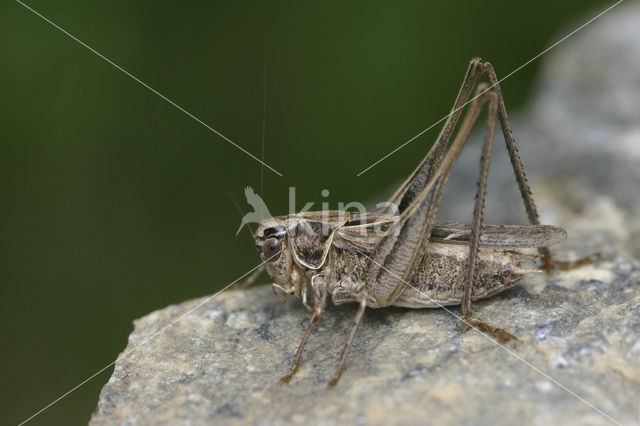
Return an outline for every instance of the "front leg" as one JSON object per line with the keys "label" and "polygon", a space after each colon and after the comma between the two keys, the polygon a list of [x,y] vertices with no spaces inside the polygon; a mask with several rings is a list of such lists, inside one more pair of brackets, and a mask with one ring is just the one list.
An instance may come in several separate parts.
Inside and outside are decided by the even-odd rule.
{"label": "front leg", "polygon": [[[272,288],[272,292],[280,299],[282,303],[286,303],[287,299],[286,298],[287,295],[294,293],[295,289],[296,288],[292,287],[286,288],[274,282],[271,286]],[[280,293],[277,292],[282,292]]]}
{"label": "front leg", "polygon": [[308,328],[299,346],[292,366],[288,374],[280,379],[284,383],[288,383],[297,370],[298,369],[302,353],[313,330],[317,324],[326,307],[326,297],[327,295],[325,281],[323,275],[314,275],[311,280],[311,287],[313,291],[314,299],[314,312]]}

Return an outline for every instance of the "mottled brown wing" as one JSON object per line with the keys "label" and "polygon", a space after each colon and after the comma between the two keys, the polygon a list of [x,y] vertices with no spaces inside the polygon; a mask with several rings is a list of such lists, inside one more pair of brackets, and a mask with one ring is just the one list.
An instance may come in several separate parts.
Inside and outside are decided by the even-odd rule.
{"label": "mottled brown wing", "polygon": [[[483,225],[480,234],[480,245],[502,250],[508,250],[528,247],[533,248],[554,246],[567,238],[566,231],[560,227],[548,225]],[[469,243],[471,236],[471,229],[469,224],[451,221],[436,220],[432,228],[431,241],[465,244]]]}

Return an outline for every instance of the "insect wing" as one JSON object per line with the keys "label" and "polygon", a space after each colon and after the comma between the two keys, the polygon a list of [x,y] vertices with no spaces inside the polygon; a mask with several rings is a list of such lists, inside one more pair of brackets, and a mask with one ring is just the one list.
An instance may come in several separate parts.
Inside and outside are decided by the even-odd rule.
{"label": "insect wing", "polygon": [[[480,233],[480,246],[506,250],[529,247],[533,248],[553,246],[565,240],[567,236],[566,231],[560,227],[548,225],[482,225]],[[469,224],[452,221],[443,221],[437,220],[434,224],[431,235],[431,241],[468,244],[471,238],[471,228]]]}

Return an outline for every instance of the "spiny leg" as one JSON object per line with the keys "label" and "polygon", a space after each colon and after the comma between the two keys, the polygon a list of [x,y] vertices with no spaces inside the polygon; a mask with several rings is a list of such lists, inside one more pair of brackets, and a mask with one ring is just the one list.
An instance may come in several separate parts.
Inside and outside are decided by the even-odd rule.
{"label": "spiny leg", "polygon": [[[461,308],[461,312],[465,322],[462,331],[464,332],[473,327],[490,334],[502,342],[512,339],[518,340],[514,336],[498,328],[489,325],[471,317],[471,297],[474,283],[477,277],[477,256],[484,203],[492,143],[494,134],[496,115],[499,119],[512,166],[530,223],[539,225],[540,223],[535,203],[528,183],[511,128],[496,73],[490,63],[482,62],[482,68],[479,73],[487,73],[490,85],[489,89],[493,96],[490,99],[486,133],[482,152],[480,173],[474,208],[469,258],[467,268],[465,287]],[[580,266],[592,262],[592,257],[580,259],[574,262],[562,262],[553,260],[548,246],[539,249],[542,256],[544,266],[548,273],[554,268],[562,269]],[[485,92],[480,84],[477,91]]]}
{"label": "spiny leg", "polygon": [[446,151],[459,119],[468,100],[476,84],[478,76],[482,73],[483,63],[480,58],[473,58],[470,62],[459,91],[451,111],[447,118],[437,139],[428,153],[417,168],[389,200],[389,202],[382,210],[383,212],[388,210],[392,205],[399,210],[395,213],[402,213],[409,204],[414,201],[432,179],[439,169]]}
{"label": "spiny leg", "polygon": [[[467,116],[471,115],[475,103],[487,91],[495,92],[497,105],[497,113],[510,159],[530,224],[540,225],[536,206],[528,183],[511,128],[497,77],[495,71],[490,63],[476,57],[471,60],[452,110],[448,117],[438,138],[432,149],[414,173],[389,201],[400,207],[400,213],[407,204],[407,200],[413,200],[424,186],[426,182],[430,182],[436,173],[442,167],[448,169],[447,160],[443,159],[444,153],[454,132],[458,120],[466,103],[470,103],[469,110]],[[542,247],[538,249],[542,256],[545,268],[549,273],[553,268],[566,269],[590,263],[594,258],[588,257],[572,262],[554,261],[548,248]],[[480,85],[471,101],[467,101],[480,76],[487,73],[490,87]],[[450,147],[455,148],[459,139],[463,142],[458,145],[460,150],[466,139],[464,121]],[[442,173],[441,182],[439,186],[443,187],[450,169]],[[459,152],[454,152],[452,156],[452,163],[456,161]],[[434,202],[439,202],[438,197],[434,197]],[[474,119],[469,121],[473,124]]]}
{"label": "spiny leg", "polygon": [[300,361],[302,353],[312,332],[316,326],[326,307],[326,288],[323,276],[317,275],[312,278],[311,286],[314,293],[314,312],[311,321],[303,338],[299,346],[292,366],[288,374],[280,379],[284,383],[288,383],[292,377],[297,371]]}
{"label": "spiny leg", "polygon": [[[384,266],[380,269],[371,267],[366,277],[371,293],[379,306],[389,306],[401,293],[420,259],[429,240],[431,230],[439,202],[447,180],[477,117],[482,99],[481,95],[474,97],[470,102],[469,110],[455,136],[454,140],[450,143],[456,124],[482,70],[482,61],[476,58],[471,61],[453,109],[446,122],[437,141],[415,171],[392,197],[387,205],[394,206],[398,219],[389,232],[380,240],[371,254],[371,261]],[[382,208],[383,213],[388,211]]]}
{"label": "spiny leg", "polygon": [[[497,95],[498,117],[501,124],[503,134],[511,162],[521,195],[523,199],[528,218],[530,223],[536,225],[540,224],[539,218],[533,196],[527,181],[522,162],[519,156],[515,140],[512,132],[498,80],[495,71],[490,63],[484,61],[482,72],[487,74],[490,84],[490,90]],[[538,249],[542,256],[543,266],[549,275],[554,269],[567,270],[583,266],[592,263],[599,255],[588,256],[572,261],[559,261],[552,258],[550,251],[548,247],[542,247]]]}
{"label": "spiny leg", "polygon": [[[430,224],[434,217],[441,194],[453,164],[456,160],[475,119],[466,120],[478,107],[474,107],[487,91],[496,95],[497,113],[514,172],[530,223],[536,225],[540,224],[536,207],[528,184],[511,129],[496,74],[491,64],[479,58],[472,58],[453,107],[436,142],[425,158],[409,178],[389,200],[388,206],[395,206],[401,216],[408,210],[423,205],[418,203],[422,198],[430,205],[423,209],[417,208],[413,211],[429,216],[425,224],[419,223],[415,226],[408,224],[412,232],[422,232],[428,236],[430,230]],[[395,261],[387,254],[396,252],[395,242],[390,236],[380,243],[372,254],[373,260],[387,266],[397,277],[393,280],[388,276],[382,277],[388,281],[394,281],[396,285],[386,285],[393,290],[386,289],[384,293],[376,295],[376,299],[383,305],[391,304],[402,288],[402,279],[407,280],[409,272],[413,269],[403,264],[397,267]],[[469,101],[470,96],[480,76],[486,72],[491,86],[479,92]],[[555,266],[562,266],[561,262],[553,262],[548,247],[539,248],[545,267],[548,271]],[[451,144],[450,142],[463,109],[469,103],[469,111]],[[401,253],[401,258],[409,258],[415,261],[422,245],[416,243],[416,249],[409,253]],[[407,221],[402,219],[397,225],[400,233]],[[427,197],[427,193],[434,185],[436,190]],[[449,145],[449,152],[444,156]],[[386,207],[382,212],[387,212]]]}
{"label": "spiny leg", "polygon": [[332,387],[336,386],[343,372],[346,361],[347,355],[354,339],[357,329],[362,319],[366,306],[366,299],[363,298],[360,302],[358,310],[354,318],[354,323],[342,352],[340,359],[339,364],[334,376],[330,382],[329,381],[329,386]]}
{"label": "spiny leg", "polygon": [[[393,227],[394,232],[389,232],[378,244],[372,252],[372,261],[384,266],[381,270],[373,269],[366,277],[376,285],[373,296],[380,306],[388,306],[399,295],[428,241],[436,211],[447,180],[484,102],[490,99],[485,93],[493,93],[496,105],[492,125],[495,126],[495,115],[500,119],[511,162],[530,222],[534,224],[539,224],[537,212],[516,147],[495,73],[491,65],[478,58],[472,59],[453,107],[436,142],[425,158],[409,178],[390,199],[389,205],[396,206],[399,219]],[[475,97],[468,101],[479,77],[486,72],[489,76],[491,87],[480,86]],[[451,142],[459,118],[466,103],[470,104],[468,112]],[[550,265],[551,259],[548,248],[540,248],[546,265]],[[475,268],[476,260],[470,262],[470,268]],[[470,300],[466,310],[470,315]],[[479,240],[479,229],[476,233],[476,239]],[[473,283],[473,277],[471,273],[469,280]],[[388,211],[382,208],[383,213]]]}
{"label": "spiny leg", "polygon": [[[497,102],[497,111],[507,149],[516,179],[525,207],[526,212],[530,223],[536,225],[540,224],[536,206],[524,171],[524,167],[520,158],[513,133],[510,125],[504,101],[496,74],[491,64],[487,62],[483,62],[483,72],[486,72],[490,83],[490,90],[496,94]],[[551,257],[550,251],[546,246],[539,249],[545,265],[550,261]]]}
{"label": "spiny leg", "polygon": [[[452,111],[432,151],[418,168],[410,180],[391,198],[394,202],[400,200],[400,209],[407,197],[412,197],[416,192],[416,188],[423,188],[422,193],[432,185],[423,182],[432,182],[436,189],[430,201],[437,207],[449,174],[464,145],[484,103],[490,102],[485,140],[472,226],[472,237],[462,307],[462,313],[467,323],[463,331],[473,326],[491,334],[502,341],[516,338],[513,335],[484,323],[471,317],[471,297],[475,275],[484,201],[491,149],[497,115],[500,119],[505,139],[514,171],[530,222],[534,224],[539,224],[537,212],[524,172],[511,131],[506,111],[495,73],[491,65],[475,57],[471,62]],[[484,84],[477,85],[475,94],[471,101],[467,112],[444,159],[443,152],[448,145],[461,111],[478,79],[485,71],[489,76],[491,87]],[[549,249],[544,248],[540,250],[545,259],[550,259]],[[426,174],[421,178],[417,175],[424,170]],[[433,215],[436,209],[432,209],[429,213]]]}
{"label": "spiny leg", "polygon": [[[471,236],[469,253],[466,271],[464,290],[461,307],[461,314],[465,323],[461,331],[464,333],[472,327],[491,335],[503,343],[511,339],[518,340],[513,335],[499,328],[494,327],[472,317],[471,298],[474,284],[477,280],[478,253],[483,211],[493,140],[494,136],[497,111],[497,95],[493,92],[486,92],[486,85],[480,84],[477,90],[489,103],[485,137],[483,144],[480,163],[480,169],[475,198],[473,217],[471,227]],[[478,104],[476,108],[480,108],[482,104]]]}

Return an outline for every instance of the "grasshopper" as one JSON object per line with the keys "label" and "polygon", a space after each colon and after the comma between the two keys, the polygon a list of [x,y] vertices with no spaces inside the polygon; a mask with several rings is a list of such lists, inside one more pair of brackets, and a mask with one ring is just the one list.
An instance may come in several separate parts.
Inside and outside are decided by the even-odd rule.
{"label": "grasshopper", "polygon": [[[272,287],[275,294],[298,296],[313,312],[311,321],[298,347],[292,367],[282,381],[287,383],[297,371],[305,345],[325,310],[328,294],[336,305],[348,302],[358,303],[358,309],[330,386],[335,386],[343,372],[347,355],[366,308],[398,307],[427,308],[461,304],[462,332],[472,327],[490,334],[502,342],[517,338],[509,333],[472,317],[472,302],[489,297],[515,286],[528,273],[540,271],[523,266],[523,262],[539,256],[548,273],[555,267],[570,267],[569,263],[553,261],[548,247],[566,239],[566,232],[560,227],[540,224],[536,208],[514,140],[496,73],[490,63],[474,57],[470,63],[453,107],[435,143],[415,170],[382,208],[372,213],[355,213],[344,211],[307,212],[263,220],[254,234],[255,245],[264,262],[263,266],[274,281]],[[468,224],[438,220],[435,216],[445,184],[479,114],[485,105],[488,110],[472,223]],[[498,119],[530,225],[482,225],[482,218],[492,144]],[[525,248],[537,248],[540,255],[534,256],[521,253]],[[455,133],[460,116],[468,103],[467,113]],[[489,82],[477,82],[482,75],[486,75]],[[314,299],[312,308],[307,302],[308,294]]]}

